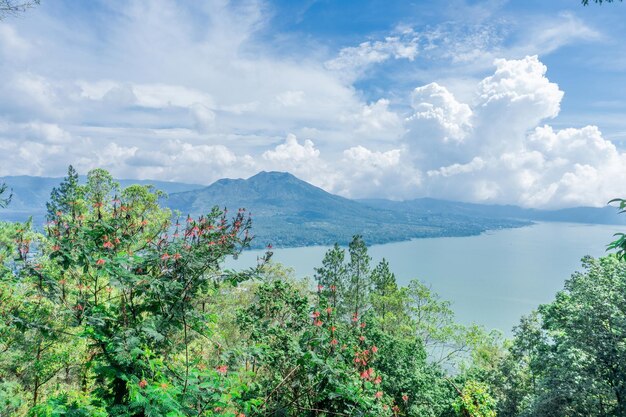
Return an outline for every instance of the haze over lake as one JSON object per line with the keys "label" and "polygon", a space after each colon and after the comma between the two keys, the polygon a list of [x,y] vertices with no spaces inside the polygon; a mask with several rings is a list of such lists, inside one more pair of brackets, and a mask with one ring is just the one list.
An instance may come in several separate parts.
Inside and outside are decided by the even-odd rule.
{"label": "haze over lake", "polygon": [[[474,322],[488,328],[500,329],[508,335],[521,316],[530,312],[540,304],[549,302],[571,274],[580,268],[580,260],[584,255],[602,256],[614,233],[622,230],[620,225],[594,225],[563,223],[538,223],[528,227],[491,231],[478,236],[423,239],[371,246],[369,252],[375,263],[386,257],[400,284],[405,285],[413,278],[417,278],[431,285],[434,291],[450,301],[459,321],[466,324]],[[313,276],[315,266],[319,266],[327,247],[315,247],[275,249],[273,260],[293,268],[298,277]],[[229,261],[227,267],[254,266],[256,259],[264,251],[250,251],[243,254],[237,262]]]}

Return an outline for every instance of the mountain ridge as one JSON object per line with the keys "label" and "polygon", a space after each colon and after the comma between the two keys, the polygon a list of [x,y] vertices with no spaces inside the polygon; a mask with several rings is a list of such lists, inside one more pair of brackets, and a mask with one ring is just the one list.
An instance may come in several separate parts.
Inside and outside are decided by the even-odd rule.
{"label": "mountain ridge", "polygon": [[[185,214],[200,215],[215,206],[235,210],[244,206],[253,216],[254,247],[262,247],[269,243],[277,247],[346,244],[354,234],[362,234],[368,243],[373,244],[427,237],[460,236],[476,235],[488,230],[526,226],[535,221],[560,221],[603,224],[626,224],[626,216],[619,216],[613,207],[599,208],[579,207],[556,210],[529,209],[511,205],[490,205],[424,198],[402,201],[379,199],[354,200],[329,193],[286,172],[262,171],[246,179],[220,179],[207,186],[195,184],[145,180],[119,180],[123,187],[136,183],[153,185],[169,194],[169,198],[162,201],[163,205]],[[0,211],[0,219],[18,221],[32,214],[37,222],[43,222],[49,191],[63,179],[46,177],[13,176],[0,178],[13,188],[15,197],[9,209]]]}

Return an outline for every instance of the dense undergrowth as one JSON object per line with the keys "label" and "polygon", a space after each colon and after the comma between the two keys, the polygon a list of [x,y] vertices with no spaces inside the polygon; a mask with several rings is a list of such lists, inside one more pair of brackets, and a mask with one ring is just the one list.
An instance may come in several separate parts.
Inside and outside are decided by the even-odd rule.
{"label": "dense undergrowth", "polygon": [[223,270],[224,258],[238,255],[252,241],[251,220],[244,208],[232,213],[216,208],[200,218],[181,217],[159,207],[160,193],[147,186],[132,186],[122,190],[105,170],[92,170],[83,186],[71,167],[67,178],[51,195],[45,232],[37,233],[30,224],[2,223],[0,231],[0,416],[485,416],[624,416],[626,392],[626,266],[617,257],[584,260],[585,272],[575,274],[555,300],[521,321],[512,340],[506,341],[498,334],[456,324],[449,305],[418,280],[400,288],[387,262],[372,265],[363,239],[356,235],[347,249],[336,246],[327,252],[311,283],[294,279],[290,270],[272,262],[270,250],[253,269],[238,271]]}

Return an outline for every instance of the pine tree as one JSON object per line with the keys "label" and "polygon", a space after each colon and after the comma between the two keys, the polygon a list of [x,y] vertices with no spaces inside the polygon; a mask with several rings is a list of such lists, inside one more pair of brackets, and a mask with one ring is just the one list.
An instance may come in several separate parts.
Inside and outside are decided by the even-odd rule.
{"label": "pine tree", "polygon": [[84,196],[84,189],[80,186],[78,173],[75,170],[71,164],[68,168],[67,175],[58,187],[53,188],[50,197],[50,201],[46,204],[47,212],[47,217],[49,221],[57,217],[59,212],[71,215],[72,219],[75,219],[77,215],[77,206],[79,202]]}
{"label": "pine tree", "polygon": [[348,294],[349,304],[352,308],[353,317],[357,320],[366,308],[372,284],[371,279],[371,273],[370,266],[371,258],[367,252],[367,247],[361,235],[355,235],[349,245],[349,250],[350,261],[347,266],[349,281]]}
{"label": "pine tree", "polygon": [[376,307],[380,315],[384,318],[389,308],[390,297],[398,290],[398,288],[395,276],[391,271],[387,260],[383,258],[383,259],[374,269],[371,275],[373,287],[373,292],[376,296],[378,301]]}
{"label": "pine tree", "polygon": [[340,248],[336,243],[333,248],[329,249],[324,256],[321,267],[315,269],[315,279],[318,284],[318,288],[319,292],[325,294],[330,303],[335,310],[338,310],[339,314],[346,314],[347,310],[343,301],[347,282],[347,269],[344,262],[345,258],[345,250]]}
{"label": "pine tree", "polygon": [[4,208],[9,204],[12,197],[12,194],[7,192],[8,188],[7,184],[5,183],[1,183],[0,186],[0,208]]}

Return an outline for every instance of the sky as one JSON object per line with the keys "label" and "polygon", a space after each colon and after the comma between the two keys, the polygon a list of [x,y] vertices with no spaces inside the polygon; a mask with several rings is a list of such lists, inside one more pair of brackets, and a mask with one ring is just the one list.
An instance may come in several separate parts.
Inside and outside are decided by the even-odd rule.
{"label": "sky", "polygon": [[19,16],[0,21],[0,175],[63,176],[70,163],[82,174],[95,167],[105,168],[118,178],[152,179],[207,184],[221,178],[246,178],[262,170],[287,171],[327,191],[351,198],[410,199],[420,197],[549,208],[586,205],[601,206],[613,198],[626,196],[626,38],[626,3],[581,6],[578,0],[409,1],[405,0],[150,0],[104,1],[42,0],[41,5]]}

